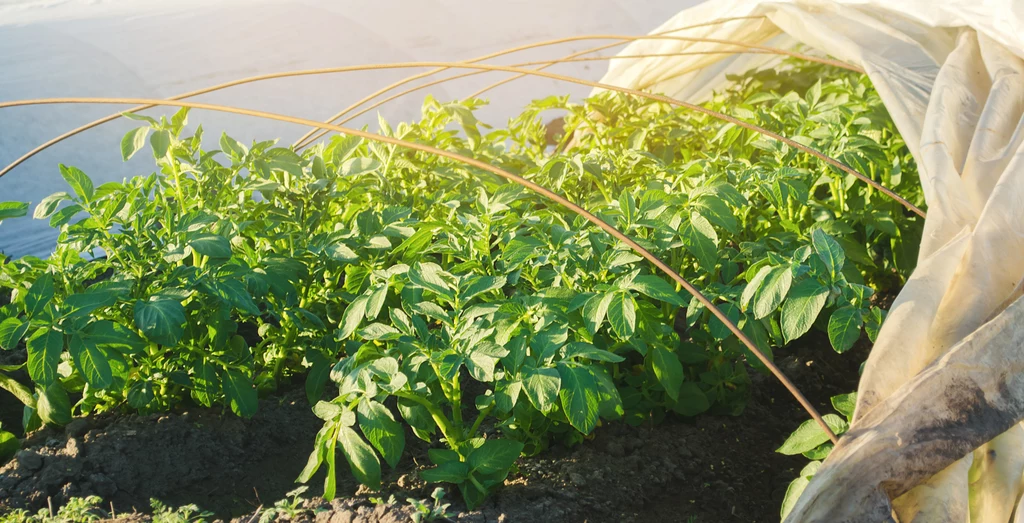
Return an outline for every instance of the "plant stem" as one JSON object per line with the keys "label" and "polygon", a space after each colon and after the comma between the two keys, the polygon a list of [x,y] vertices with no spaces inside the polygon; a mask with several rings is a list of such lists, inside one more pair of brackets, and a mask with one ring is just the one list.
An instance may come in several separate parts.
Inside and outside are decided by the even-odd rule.
{"label": "plant stem", "polygon": [[394,395],[414,402],[424,407],[431,415],[436,424],[444,436],[452,445],[460,441],[452,436],[454,431],[450,421],[444,415],[438,407],[426,399],[410,392],[402,391],[396,391]]}
{"label": "plant stem", "polygon": [[480,412],[475,421],[467,436],[471,438],[475,436],[478,430],[484,419],[494,408],[494,403],[486,407]]}

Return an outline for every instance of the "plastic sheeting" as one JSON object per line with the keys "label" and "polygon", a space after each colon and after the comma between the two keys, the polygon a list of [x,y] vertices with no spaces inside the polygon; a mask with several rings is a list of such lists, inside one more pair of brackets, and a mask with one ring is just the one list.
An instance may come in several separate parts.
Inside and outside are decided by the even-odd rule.
{"label": "plastic sheeting", "polygon": [[[869,357],[860,384],[854,423],[805,491],[787,521],[871,521],[989,523],[1024,522],[1024,508],[1014,513],[1020,499],[1024,466],[1024,378],[1024,300],[1020,300],[1024,270],[1024,38],[1024,3],[1012,0],[812,1],[749,1],[709,2],[677,14],[654,32],[715,20],[748,17],[684,33],[693,36],[784,47],[803,44],[863,68],[869,75],[917,161],[928,207],[917,269],[899,295]],[[602,81],[697,102],[724,85],[725,75],[771,64],[772,57],[744,53],[729,44],[660,41],[635,41],[622,54],[671,53],[689,50],[734,49],[738,52],[723,59],[715,55],[615,61]]]}

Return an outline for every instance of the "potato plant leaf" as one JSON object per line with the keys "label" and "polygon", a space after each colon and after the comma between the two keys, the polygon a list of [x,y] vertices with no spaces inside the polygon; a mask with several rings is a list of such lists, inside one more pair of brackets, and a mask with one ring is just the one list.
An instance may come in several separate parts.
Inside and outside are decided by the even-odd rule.
{"label": "potato plant leaf", "polygon": [[[829,437],[814,420],[807,420],[799,426],[797,430],[793,432],[776,452],[787,455],[797,455],[811,450],[828,441]],[[822,417],[831,430],[836,434],[844,433],[849,427],[847,422],[835,414],[827,414]]]}
{"label": "potato plant leaf", "polygon": [[860,330],[863,323],[863,316],[861,310],[851,306],[847,306],[839,309],[832,313],[828,325],[828,334],[831,343],[835,351],[841,353],[853,347],[860,336]]}
{"label": "potato plant leaf", "polygon": [[391,468],[396,468],[405,446],[405,435],[404,431],[394,418],[390,411],[381,403],[371,400],[365,400],[359,403],[357,411],[360,428],[366,438],[381,455]]}
{"label": "potato plant leaf", "polygon": [[136,325],[150,340],[163,345],[171,346],[176,345],[184,334],[185,314],[184,308],[180,302],[172,298],[153,297],[148,300],[140,300],[135,303],[134,316]]}
{"label": "potato plant leaf", "polygon": [[678,401],[679,397],[679,393],[684,377],[683,366],[675,354],[662,347],[652,347],[648,354],[650,358],[651,366],[658,381],[664,388],[669,397],[674,401]]}
{"label": "potato plant leaf", "polygon": [[258,401],[258,395],[251,379],[239,370],[230,368],[224,370],[222,377],[223,389],[232,411],[238,416],[247,418],[251,417],[256,413]]}
{"label": "potato plant leaf", "polygon": [[615,293],[609,304],[608,313],[608,319],[615,333],[622,338],[628,338],[632,337],[635,331],[636,323],[636,305],[633,296],[628,292]]}
{"label": "potato plant leaf", "polygon": [[793,287],[782,307],[781,316],[781,326],[786,344],[793,341],[808,332],[824,306],[828,296],[828,288],[822,285],[813,279],[805,279]]}
{"label": "potato plant leaf", "polygon": [[558,392],[563,410],[572,426],[584,434],[588,434],[593,430],[597,423],[599,412],[599,400],[594,379],[587,368],[573,367],[560,363],[556,369],[561,379],[561,387]]}
{"label": "potato plant leaf", "polygon": [[343,453],[350,466],[351,471],[358,481],[373,490],[379,490],[381,479],[381,469],[379,460],[370,445],[366,443],[352,427],[341,427],[338,439],[342,446]]}
{"label": "potato plant leaf", "polygon": [[508,470],[519,457],[524,447],[523,443],[507,439],[489,439],[469,454],[467,461],[471,471],[483,474],[491,474]]}

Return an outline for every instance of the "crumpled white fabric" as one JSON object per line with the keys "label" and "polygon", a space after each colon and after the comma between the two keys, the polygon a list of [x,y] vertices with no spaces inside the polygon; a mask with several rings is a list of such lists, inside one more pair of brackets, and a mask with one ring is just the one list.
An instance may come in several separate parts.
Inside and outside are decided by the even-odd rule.
{"label": "crumpled white fabric", "polygon": [[[653,33],[714,20],[747,17],[678,34],[787,48],[802,44],[865,69],[917,161],[928,207],[917,269],[893,305],[864,369],[853,426],[820,470],[787,521],[876,521],[882,513],[901,522],[1024,523],[1024,508],[1014,513],[1021,497],[1024,456],[1024,386],[1018,390],[1009,369],[1024,369],[1024,347],[1005,345],[1024,331],[1024,301],[1019,302],[1024,276],[1024,4],[1018,0],[754,0],[710,1],[677,14]],[[701,101],[726,82],[725,76],[772,63],[778,56],[744,53],[728,44],[652,40],[634,42],[621,52],[625,55],[735,49],[735,54],[613,60],[602,82],[657,92],[692,102]],[[870,504],[895,498],[884,510]],[[978,360],[992,366],[978,370]]]}

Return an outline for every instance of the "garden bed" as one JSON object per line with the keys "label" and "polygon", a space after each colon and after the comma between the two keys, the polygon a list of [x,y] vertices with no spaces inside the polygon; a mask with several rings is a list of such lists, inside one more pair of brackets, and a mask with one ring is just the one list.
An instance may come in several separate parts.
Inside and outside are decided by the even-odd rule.
{"label": "garden bed", "polygon": [[[806,460],[773,451],[806,416],[774,379],[759,375],[753,378],[751,402],[740,417],[704,415],[693,419],[671,418],[661,424],[637,427],[614,422],[596,430],[593,438],[574,448],[555,447],[537,457],[520,460],[518,469],[483,507],[469,513],[457,500],[451,509],[457,521],[774,521],[788,484]],[[195,504],[220,518],[252,521],[292,490],[321,422],[312,413],[302,391],[296,390],[262,401],[257,416],[247,421],[215,408],[156,415],[99,416],[76,420],[62,431],[43,429],[25,441],[20,456],[0,470],[0,509],[26,508],[34,512],[52,502],[58,507],[71,496],[99,495],[105,500],[101,508],[125,520],[147,519],[140,514],[151,512],[149,498],[157,498],[169,506]],[[407,521],[412,512],[405,498],[428,499],[432,489],[414,474],[426,461],[426,445],[411,437],[416,446],[385,481],[381,492],[369,493],[346,474],[339,475],[339,499],[329,503],[319,499],[321,474],[312,481],[298,519],[345,514],[339,521]],[[855,388],[858,364],[866,355],[867,343],[842,356],[813,345],[828,342],[820,335],[779,362],[817,405],[827,404],[829,396]],[[370,498],[386,499],[393,494],[399,502],[375,504]]]}
{"label": "garden bed", "polygon": [[[381,126],[382,135],[336,137],[305,152],[266,141],[245,145],[222,133],[217,151],[204,150],[201,127],[187,137],[187,108],[159,121],[146,116],[120,143],[125,160],[149,145],[160,173],[97,187],[81,169],[59,166],[72,192],[57,192],[38,204],[32,214],[62,231],[58,247],[48,260],[26,257],[0,262],[0,288],[11,302],[0,307],[1,400],[0,468],[0,508],[56,512],[59,520],[84,521],[90,511],[167,520],[165,508],[196,505],[215,517],[245,521],[336,515],[338,521],[448,518],[424,504],[444,484],[452,518],[467,521],[775,520],[792,480],[809,460],[824,459],[832,444],[767,369],[773,358],[818,407],[855,388],[860,364],[885,317],[885,297],[897,291],[916,258],[921,219],[856,178],[906,188],[914,201],[922,200],[912,159],[867,79],[817,66],[750,73],[707,107],[741,113],[763,127],[742,128],[666,103],[606,92],[578,105],[558,97],[536,102],[498,131],[475,119],[480,100],[443,103],[427,98],[422,121]],[[836,435],[848,429],[853,399],[844,395],[827,418]],[[555,151],[540,113],[566,113]],[[0,219],[28,214],[26,202],[0,202]],[[868,174],[830,167],[806,143]],[[555,204],[520,187],[549,187]],[[25,512],[1,519],[2,523],[25,523]],[[293,495],[297,477],[311,487]],[[12,430],[29,435],[19,448]]]}

